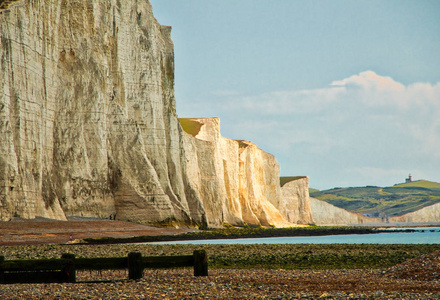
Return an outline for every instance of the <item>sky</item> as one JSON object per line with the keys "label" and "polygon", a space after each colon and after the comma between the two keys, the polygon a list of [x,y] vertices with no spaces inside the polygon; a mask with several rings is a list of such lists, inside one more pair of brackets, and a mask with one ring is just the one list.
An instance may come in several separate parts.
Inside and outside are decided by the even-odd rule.
{"label": "sky", "polygon": [[385,187],[403,182],[410,173],[415,181],[422,179],[440,182],[440,1],[436,0],[355,0],[150,0],[157,20],[163,25],[171,25],[175,56],[175,91],[178,117],[219,117],[221,122],[221,135],[227,138],[253,141],[261,149],[274,155],[281,167],[281,176],[310,176],[310,187],[323,190],[335,187],[365,186],[369,185]]}

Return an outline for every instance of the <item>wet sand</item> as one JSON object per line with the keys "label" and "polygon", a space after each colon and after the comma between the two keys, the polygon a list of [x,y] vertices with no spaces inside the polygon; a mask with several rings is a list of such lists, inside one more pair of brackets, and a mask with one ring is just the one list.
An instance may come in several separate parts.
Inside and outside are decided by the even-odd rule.
{"label": "wet sand", "polygon": [[196,229],[186,227],[176,228],[168,228],[148,226],[134,223],[115,220],[104,220],[79,218],[66,221],[61,221],[38,218],[31,220],[17,219],[7,222],[0,222],[0,245],[18,245],[41,244],[48,244],[52,243],[56,244],[67,243],[73,240],[79,240],[87,238],[102,238],[106,237],[117,238],[127,238],[139,236],[149,236],[172,235],[193,231]]}

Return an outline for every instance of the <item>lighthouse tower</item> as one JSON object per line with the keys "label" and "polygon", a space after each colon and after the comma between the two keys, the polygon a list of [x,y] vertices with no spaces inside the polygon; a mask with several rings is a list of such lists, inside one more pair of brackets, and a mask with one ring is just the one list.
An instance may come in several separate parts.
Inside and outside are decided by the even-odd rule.
{"label": "lighthouse tower", "polygon": [[412,182],[412,177],[410,173],[408,177],[408,178],[405,179],[405,183],[408,183]]}

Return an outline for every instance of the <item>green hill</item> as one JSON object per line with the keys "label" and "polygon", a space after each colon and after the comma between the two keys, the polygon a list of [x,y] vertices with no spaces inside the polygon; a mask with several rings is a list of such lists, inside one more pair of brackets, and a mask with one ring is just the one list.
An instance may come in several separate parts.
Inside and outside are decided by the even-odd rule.
{"label": "green hill", "polygon": [[440,183],[424,180],[417,180],[419,181],[415,181],[407,183],[397,184],[393,186],[395,187],[421,187],[431,189],[440,189]]}
{"label": "green hill", "polygon": [[312,188],[309,188],[309,194],[317,192],[321,191],[320,190]]}
{"label": "green hill", "polygon": [[440,183],[433,182],[422,180],[401,184],[390,187],[377,187],[373,186],[341,188],[335,188],[330,190],[311,192],[310,196],[327,202],[338,207],[357,213],[366,214],[378,217],[385,216],[399,216],[440,202]]}

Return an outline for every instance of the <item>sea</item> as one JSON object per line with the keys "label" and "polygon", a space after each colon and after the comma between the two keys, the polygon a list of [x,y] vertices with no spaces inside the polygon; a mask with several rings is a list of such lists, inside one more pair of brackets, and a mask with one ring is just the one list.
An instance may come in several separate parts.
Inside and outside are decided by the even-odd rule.
{"label": "sea", "polygon": [[253,238],[225,239],[201,240],[174,241],[145,243],[148,244],[191,244],[195,245],[212,244],[440,244],[440,227],[416,227],[396,230],[397,229],[384,229],[389,232],[383,232],[371,234],[354,234],[342,235],[287,237]]}

